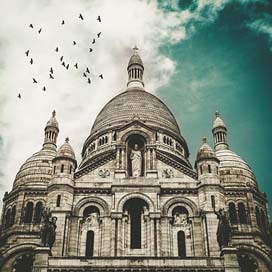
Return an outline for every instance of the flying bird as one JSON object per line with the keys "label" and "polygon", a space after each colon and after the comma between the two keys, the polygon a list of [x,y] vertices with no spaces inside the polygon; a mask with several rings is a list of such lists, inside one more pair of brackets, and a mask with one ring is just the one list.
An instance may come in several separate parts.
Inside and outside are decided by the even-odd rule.
{"label": "flying bird", "polygon": [[82,14],[80,14],[79,17],[79,19],[84,20]]}
{"label": "flying bird", "polygon": [[88,67],[86,69],[87,74],[88,73],[90,73],[90,71]]}
{"label": "flying bird", "polygon": [[20,99],[21,99],[21,94],[19,93],[17,97]]}
{"label": "flying bird", "polygon": [[44,86],[42,90],[45,91],[46,91],[46,87]]}
{"label": "flying bird", "polygon": [[73,41],[73,45],[76,45],[77,44],[76,41]]}
{"label": "flying bird", "polygon": [[94,50],[91,48],[89,48],[89,52],[92,52]]}
{"label": "flying bird", "polygon": [[34,28],[32,24],[29,25],[30,28]]}
{"label": "flying bird", "polygon": [[51,66],[50,70],[50,73],[53,74],[53,68]]}
{"label": "flying bird", "polygon": [[30,55],[29,54],[29,50],[28,50],[25,52],[26,56]]}
{"label": "flying bird", "polygon": [[33,62],[33,58],[31,58],[30,63],[32,66]]}
{"label": "flying bird", "polygon": [[101,35],[101,32],[100,32],[98,33],[97,34],[98,39]]}
{"label": "flying bird", "polygon": [[95,39],[93,39],[92,44],[96,43],[95,42]]}
{"label": "flying bird", "polygon": [[38,83],[34,77],[33,79],[33,83]]}
{"label": "flying bird", "polygon": [[50,74],[49,73],[50,79],[54,79],[54,78],[52,74]]}
{"label": "flying bird", "polygon": [[57,53],[59,49],[58,48],[57,46],[55,50]]}
{"label": "flying bird", "polygon": [[69,67],[69,64],[67,64],[66,68],[68,71]]}
{"label": "flying bird", "polygon": [[63,56],[61,56],[60,61],[64,60],[63,59]]}
{"label": "flying bird", "polygon": [[103,74],[100,74],[99,76],[102,80],[103,78]]}
{"label": "flying bird", "polygon": [[63,66],[65,67],[65,62],[63,60],[62,65]]}
{"label": "flying bird", "polygon": [[77,70],[78,68],[78,64],[77,62],[74,66]]}
{"label": "flying bird", "polygon": [[92,79],[88,78],[88,84],[91,84],[91,80]]}
{"label": "flying bird", "polygon": [[65,23],[65,21],[63,19],[61,24],[64,25]]}
{"label": "flying bird", "polygon": [[38,32],[40,34],[42,30],[42,28],[40,28]]}
{"label": "flying bird", "polygon": [[83,76],[86,77],[87,77],[86,73],[84,71]]}
{"label": "flying bird", "polygon": [[98,16],[97,20],[101,23],[101,18],[102,17]]}

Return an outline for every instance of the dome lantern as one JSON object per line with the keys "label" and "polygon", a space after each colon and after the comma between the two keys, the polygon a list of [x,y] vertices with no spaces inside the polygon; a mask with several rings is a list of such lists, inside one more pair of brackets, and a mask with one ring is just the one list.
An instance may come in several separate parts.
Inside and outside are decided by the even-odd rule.
{"label": "dome lantern", "polygon": [[129,61],[127,69],[128,73],[128,81],[127,86],[128,88],[135,87],[144,88],[143,77],[144,68],[143,63],[137,51],[138,51],[138,49],[136,45],[133,49],[134,52]]}
{"label": "dome lantern", "polygon": [[44,140],[43,149],[51,149],[56,150],[56,144],[59,131],[58,123],[56,119],[56,114],[55,110],[54,110],[50,119],[47,123],[45,129],[45,135]]}
{"label": "dome lantern", "polygon": [[218,150],[228,149],[227,136],[227,129],[225,124],[223,120],[220,116],[220,114],[217,110],[215,114],[215,119],[213,124],[213,128],[212,130],[214,138],[214,144],[216,152]]}

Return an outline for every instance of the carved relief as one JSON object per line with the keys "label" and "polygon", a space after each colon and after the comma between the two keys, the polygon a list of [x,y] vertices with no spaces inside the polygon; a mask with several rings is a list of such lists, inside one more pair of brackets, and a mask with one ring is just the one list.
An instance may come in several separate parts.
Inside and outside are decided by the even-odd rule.
{"label": "carved relief", "polygon": [[106,169],[100,169],[98,173],[99,176],[103,178],[105,178],[109,176],[110,176],[110,171]]}
{"label": "carved relief", "polygon": [[164,169],[162,175],[163,178],[170,178],[174,177],[174,174],[172,169]]}

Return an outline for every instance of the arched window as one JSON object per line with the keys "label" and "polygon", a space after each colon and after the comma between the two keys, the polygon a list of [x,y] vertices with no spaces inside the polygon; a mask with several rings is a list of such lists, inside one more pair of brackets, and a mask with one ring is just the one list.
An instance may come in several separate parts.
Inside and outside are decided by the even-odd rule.
{"label": "arched window", "polygon": [[17,258],[14,263],[13,270],[11,271],[18,272],[32,272],[34,257],[33,259],[33,255],[29,254],[23,254]]}
{"label": "arched window", "polygon": [[164,135],[163,139],[163,143],[166,143],[166,137]]}
{"label": "arched window", "polygon": [[257,224],[260,228],[261,226],[261,221],[260,212],[258,206],[256,206],[255,208],[256,218]]}
{"label": "arched window", "polygon": [[266,217],[264,212],[262,208],[260,211],[262,212],[260,212],[261,216],[261,225],[263,230],[267,229],[266,228]]}
{"label": "arched window", "polygon": [[93,205],[86,207],[83,212],[83,217],[85,218],[92,214],[95,214],[100,215],[99,209],[95,206],[91,206]]}
{"label": "arched window", "polygon": [[211,173],[211,165],[208,165],[208,172]]}
{"label": "arched window", "polygon": [[61,199],[61,195],[57,195],[56,206],[56,207],[60,207]]}
{"label": "arched window", "polygon": [[215,210],[215,196],[213,195],[211,195],[211,204],[213,209]]}
{"label": "arched window", "polygon": [[246,212],[244,203],[240,202],[239,204],[238,202],[238,212],[239,220],[240,224],[247,224]]}
{"label": "arched window", "polygon": [[238,257],[239,267],[240,265],[241,272],[254,272],[258,271],[258,266],[256,260],[251,256],[247,254],[240,254]]}
{"label": "arched window", "polygon": [[32,202],[28,202],[25,209],[24,222],[25,223],[30,223],[32,222],[33,212],[33,204]]}
{"label": "arched window", "polygon": [[53,170],[53,174],[57,173],[56,172],[56,166],[54,166]]}
{"label": "arched window", "polygon": [[16,214],[16,206],[13,206],[13,207],[11,211],[10,224],[8,225],[12,226],[15,222]]}
{"label": "arched window", "polygon": [[105,143],[108,143],[108,136],[105,136]]}
{"label": "arched window", "polygon": [[61,173],[65,172],[64,171],[64,164],[62,164],[61,167]]}
{"label": "arched window", "polygon": [[203,174],[203,169],[201,164],[200,167],[200,174]]}
{"label": "arched window", "polygon": [[39,224],[41,223],[41,219],[42,207],[42,205],[43,207],[42,202],[39,201],[36,205],[35,207],[34,220],[34,224]]}
{"label": "arched window", "polygon": [[186,255],[186,248],[185,239],[185,235],[184,231],[178,231],[177,235],[178,243],[178,256],[181,257],[185,257]]}
{"label": "arched window", "polygon": [[11,211],[10,208],[9,208],[6,213],[5,218],[5,225],[6,229],[8,226],[9,228],[10,222]]}
{"label": "arched window", "polygon": [[86,257],[93,257],[94,245],[94,232],[90,230],[90,231],[87,232],[86,243],[86,254],[85,252]]}
{"label": "arched window", "polygon": [[112,136],[114,142],[115,140],[116,142],[117,136],[115,130],[113,133],[113,138]]}
{"label": "arched window", "polygon": [[72,165],[70,165],[69,174],[73,174],[72,173],[73,168]]}
{"label": "arched window", "polygon": [[237,216],[236,207],[234,203],[232,202],[230,202],[229,205],[229,209],[230,223],[233,224],[237,224]]}

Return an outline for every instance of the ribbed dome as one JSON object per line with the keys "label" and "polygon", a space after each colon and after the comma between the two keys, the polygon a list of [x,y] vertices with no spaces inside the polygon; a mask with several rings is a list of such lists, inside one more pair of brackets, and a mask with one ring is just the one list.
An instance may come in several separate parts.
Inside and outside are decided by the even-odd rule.
{"label": "ribbed dome", "polygon": [[232,151],[228,149],[222,149],[224,150],[219,150],[215,152],[217,158],[219,159],[220,163],[219,170],[220,168],[220,174],[223,175],[242,175],[249,178],[254,180],[255,182],[255,177],[250,167],[242,158]]}
{"label": "ribbed dome", "polygon": [[57,152],[57,156],[55,157],[64,157],[69,158],[75,160],[75,154],[72,147],[71,146],[69,142],[69,140],[70,139],[66,138],[65,143],[59,148]]}
{"label": "ribbed dome", "polygon": [[215,115],[216,117],[213,124],[213,129],[218,127],[222,127],[226,128],[226,126],[224,122],[220,116],[219,112],[216,112]]}
{"label": "ribbed dome", "polygon": [[92,128],[91,133],[92,134],[106,130],[110,128],[117,128],[131,122],[136,119],[143,122],[152,127],[158,127],[166,130],[179,136],[180,134],[179,128],[177,123],[174,117],[170,111],[167,107],[163,102],[153,95],[147,92],[142,89],[133,88],[126,91],[118,95],[108,102],[104,107],[97,117]]}
{"label": "ribbed dome", "polygon": [[49,121],[47,122],[46,127],[50,126],[54,127],[59,128],[58,123],[55,116],[56,116],[56,112],[54,110],[52,114],[52,115]]}
{"label": "ribbed dome", "polygon": [[35,153],[28,159],[26,161],[21,167],[16,176],[15,179],[13,186],[14,188],[20,185],[31,185],[29,186],[36,185],[47,184],[47,182],[51,179],[52,169],[52,160],[56,155],[56,151],[48,149],[42,149],[42,150],[36,153]]}
{"label": "ribbed dome", "polygon": [[128,66],[132,65],[133,64],[138,64],[142,66],[143,66],[143,63],[141,57],[136,53],[132,55],[129,61]]}
{"label": "ribbed dome", "polygon": [[198,160],[202,159],[215,158],[215,154],[213,150],[208,144],[206,141],[206,138],[204,138],[203,141],[203,143],[199,149],[199,151],[198,151],[196,159]]}

